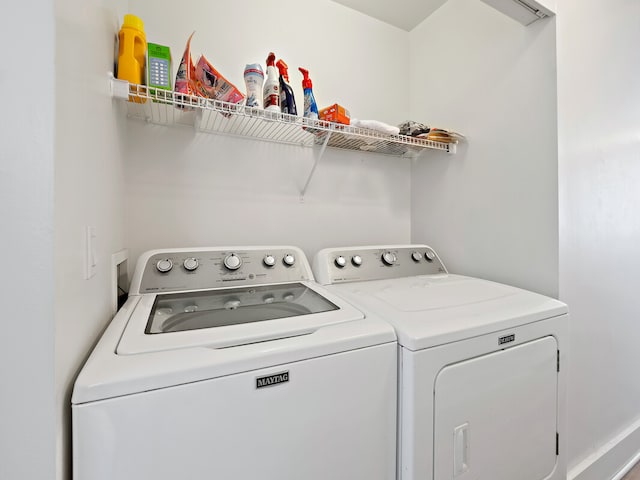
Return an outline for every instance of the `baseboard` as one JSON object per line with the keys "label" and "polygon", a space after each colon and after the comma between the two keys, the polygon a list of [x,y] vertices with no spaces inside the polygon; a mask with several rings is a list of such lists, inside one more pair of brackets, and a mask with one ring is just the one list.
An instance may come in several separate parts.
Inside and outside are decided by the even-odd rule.
{"label": "baseboard", "polygon": [[622,432],[574,467],[570,469],[568,476],[568,480],[620,480],[633,466],[640,458],[640,419]]}

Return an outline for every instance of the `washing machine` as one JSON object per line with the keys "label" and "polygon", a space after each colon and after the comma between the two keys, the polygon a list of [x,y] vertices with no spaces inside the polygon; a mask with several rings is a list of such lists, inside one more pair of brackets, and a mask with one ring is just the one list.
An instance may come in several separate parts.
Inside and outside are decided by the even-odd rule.
{"label": "washing machine", "polygon": [[380,316],[393,325],[398,336],[399,384],[398,479],[403,480],[558,480],[566,478],[565,387],[568,310],[566,305],[554,299],[506,285],[449,273],[437,253],[426,245],[338,247],[323,250],[314,257],[313,269],[318,282],[370,315]]}
{"label": "washing machine", "polygon": [[301,249],[286,246],[155,250],[142,255],[137,264],[128,300],[109,325],[76,380],[72,396],[73,479],[78,480],[170,480],[180,479],[287,480],[393,480],[396,472],[397,344],[393,328],[379,318],[368,316],[314,282],[311,269]]}

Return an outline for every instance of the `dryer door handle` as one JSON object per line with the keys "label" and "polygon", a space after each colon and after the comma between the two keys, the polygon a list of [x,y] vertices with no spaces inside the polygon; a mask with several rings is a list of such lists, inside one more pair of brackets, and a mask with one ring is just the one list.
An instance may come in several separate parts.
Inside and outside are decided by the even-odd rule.
{"label": "dryer door handle", "polygon": [[468,471],[469,467],[469,423],[467,422],[454,429],[453,442],[454,440],[454,469],[453,476],[456,477]]}

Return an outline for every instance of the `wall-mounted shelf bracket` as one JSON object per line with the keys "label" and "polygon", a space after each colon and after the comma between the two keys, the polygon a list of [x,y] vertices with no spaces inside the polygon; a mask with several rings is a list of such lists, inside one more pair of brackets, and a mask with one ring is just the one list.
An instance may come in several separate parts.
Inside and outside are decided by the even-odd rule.
{"label": "wall-mounted shelf bracket", "polygon": [[304,197],[317,167],[325,151],[331,137],[332,132],[324,132],[324,139],[318,151],[317,149],[314,155],[314,162],[306,181],[301,191],[301,201],[304,201]]}

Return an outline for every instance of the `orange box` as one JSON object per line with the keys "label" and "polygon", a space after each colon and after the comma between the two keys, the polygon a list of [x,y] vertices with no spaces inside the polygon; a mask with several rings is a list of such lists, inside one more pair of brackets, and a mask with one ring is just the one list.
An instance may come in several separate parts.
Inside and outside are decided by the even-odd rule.
{"label": "orange box", "polygon": [[338,104],[334,104],[319,111],[319,119],[321,120],[343,124],[348,125],[350,124],[350,115],[349,111],[342,106]]}

